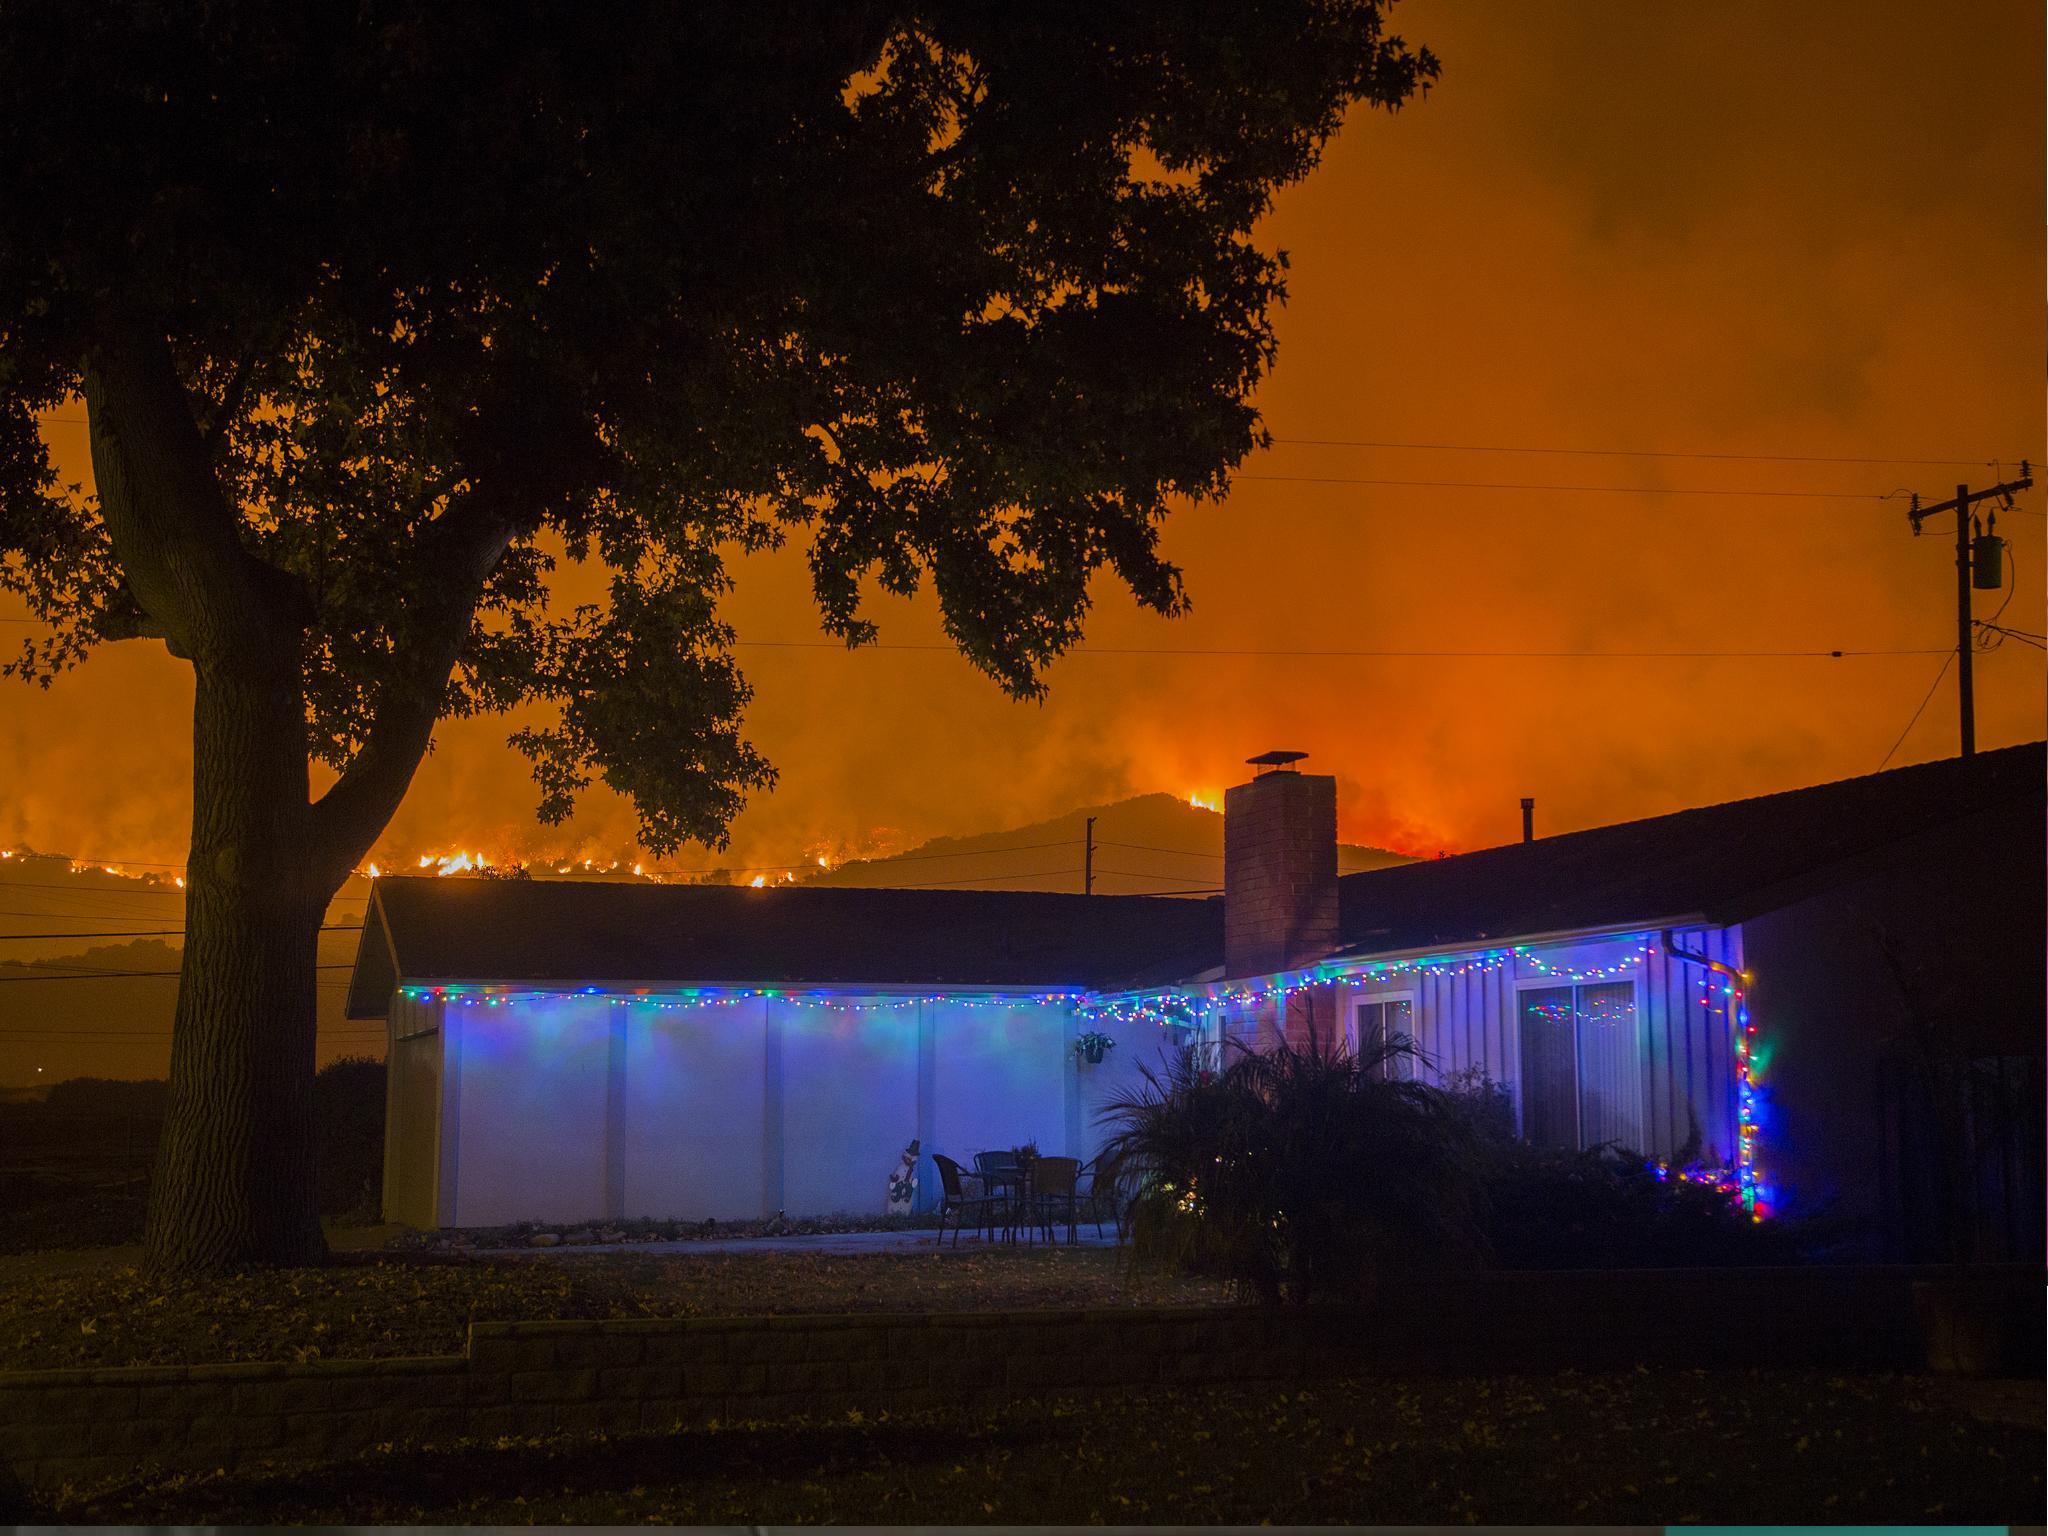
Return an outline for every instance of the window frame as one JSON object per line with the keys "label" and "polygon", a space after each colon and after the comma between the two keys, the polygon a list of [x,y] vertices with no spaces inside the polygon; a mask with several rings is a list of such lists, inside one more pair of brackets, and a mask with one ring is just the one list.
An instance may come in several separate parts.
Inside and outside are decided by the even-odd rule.
{"label": "window frame", "polygon": [[[1408,988],[1368,995],[1354,995],[1350,1000],[1347,1022],[1350,1048],[1355,1058],[1361,1054],[1365,1036],[1361,1020],[1362,1011],[1369,1007],[1405,1002],[1408,1006],[1411,1026],[1408,1032],[1419,1052],[1421,1045],[1421,1001],[1418,989]],[[1421,1081],[1417,1058],[1412,1056],[1404,1062],[1401,1074],[1390,1079],[1397,1081]]]}
{"label": "window frame", "polygon": [[1526,1141],[1524,1067],[1521,1045],[1521,1024],[1525,991],[1569,990],[1572,997],[1571,1055],[1573,1094],[1574,1150],[1585,1151],[1584,1098],[1579,1035],[1581,1012],[1579,993],[1584,988],[1629,985],[1636,1032],[1631,1055],[1632,1116],[1639,1138],[1648,1139],[1644,1099],[1644,1065],[1645,977],[1640,967],[1630,976],[1597,980],[1562,980],[1555,978],[1516,978],[1513,987],[1513,1016],[1515,1032],[1514,1097],[1517,1136]]}

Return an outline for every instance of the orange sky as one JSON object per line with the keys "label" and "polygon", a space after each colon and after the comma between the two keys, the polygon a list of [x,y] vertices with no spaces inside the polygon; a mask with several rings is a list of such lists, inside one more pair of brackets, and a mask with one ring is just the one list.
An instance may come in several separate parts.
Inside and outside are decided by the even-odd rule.
{"label": "orange sky", "polygon": [[[1280,437],[1966,460],[1977,466],[1613,458],[1277,445],[1248,474],[1873,493],[1913,486],[1938,499],[2043,446],[2043,23],[2039,4],[1646,7],[1411,2],[1395,21],[1443,58],[1443,82],[1400,117],[1357,113],[1312,180],[1286,194],[1263,236],[1292,254],[1278,365],[1260,401]],[[684,854],[675,865],[773,863],[886,826],[904,840],[1011,825],[1135,791],[1216,792],[1260,748],[1298,747],[1339,778],[1344,836],[1428,853],[1513,839],[1526,793],[1546,833],[1875,770],[1929,685],[1938,655],[1825,661],[1074,656],[1055,669],[1046,705],[1013,704],[956,658],[930,652],[747,648],[752,734],[784,777],[739,819],[729,855]],[[1236,649],[1889,649],[1953,643],[1951,545],[1909,536],[1899,502],[1366,487],[1245,478],[1227,504],[1181,515],[1165,535],[1195,601],[1185,622],[1147,618],[1105,583],[1090,644]],[[182,859],[187,818],[189,675],[153,644],[113,646],[50,690],[0,692],[0,841],[105,858]],[[379,853],[400,858],[433,847],[628,849],[631,813],[600,797],[562,834],[535,829],[523,765],[490,720],[447,727]],[[748,562],[728,611],[745,642],[816,639],[799,550]],[[1979,744],[1993,747],[2043,734],[2043,654],[2014,643],[1978,662]],[[2007,519],[2020,583],[2004,622],[2042,629],[2044,497],[2033,491]],[[1950,679],[1893,761],[1952,754],[1957,732]],[[879,602],[885,642],[939,639],[930,603]],[[62,418],[47,427],[67,477],[86,478],[82,424]]]}

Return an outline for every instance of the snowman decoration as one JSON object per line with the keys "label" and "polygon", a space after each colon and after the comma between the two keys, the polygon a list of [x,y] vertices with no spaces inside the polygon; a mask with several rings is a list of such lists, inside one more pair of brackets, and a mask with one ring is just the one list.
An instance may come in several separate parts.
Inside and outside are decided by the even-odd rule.
{"label": "snowman decoration", "polygon": [[911,1214],[917,1184],[916,1165],[920,1150],[920,1139],[913,1139],[906,1148],[897,1167],[889,1175],[887,1197],[887,1213],[893,1216]]}

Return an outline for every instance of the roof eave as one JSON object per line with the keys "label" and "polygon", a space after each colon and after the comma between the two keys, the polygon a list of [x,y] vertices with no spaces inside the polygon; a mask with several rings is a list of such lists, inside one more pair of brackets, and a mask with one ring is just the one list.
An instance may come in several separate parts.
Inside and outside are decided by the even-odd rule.
{"label": "roof eave", "polygon": [[1405,960],[1448,951],[1565,945],[1674,929],[1728,926],[1698,910],[1684,914],[1636,922],[1602,924],[1530,933],[1491,936],[1394,949],[1371,949],[1361,945],[1346,946],[1331,953],[1315,964],[1357,960]]}
{"label": "roof eave", "polygon": [[1032,997],[1055,995],[1091,996],[1100,989],[1080,982],[982,983],[926,983],[847,981],[779,981],[713,980],[678,978],[615,978],[603,980],[463,975],[440,976],[398,975],[393,988],[441,988],[518,989],[574,994],[748,991],[772,995],[840,994],[891,997],[913,1001],[941,994]]}
{"label": "roof eave", "polygon": [[379,882],[373,881],[350,975],[345,1010],[347,1019],[382,1019],[388,1016],[391,995],[400,984],[398,958],[385,914]]}

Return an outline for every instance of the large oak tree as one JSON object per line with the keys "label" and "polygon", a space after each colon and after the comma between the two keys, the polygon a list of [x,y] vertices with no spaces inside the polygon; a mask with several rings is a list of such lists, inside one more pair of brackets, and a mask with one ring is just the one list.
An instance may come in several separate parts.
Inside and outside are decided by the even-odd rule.
{"label": "large oak tree", "polygon": [[[1170,498],[1214,496],[1261,432],[1247,396],[1271,358],[1283,262],[1250,239],[1277,188],[1305,174],[1352,102],[1397,108],[1435,73],[1434,60],[1385,32],[1380,0],[748,4],[208,0],[0,0],[0,576],[49,627],[8,668],[44,682],[103,642],[155,636],[194,669],[194,792],[184,957],[147,1254],[158,1270],[319,1259],[309,1127],[317,924],[397,807],[440,719],[541,702],[546,724],[516,732],[552,821],[596,778],[632,799],[647,848],[719,842],[746,793],[772,777],[739,730],[748,695],[716,609],[732,554],[801,539],[825,627],[859,643],[865,584],[906,595],[929,581],[960,652],[1015,696],[1038,693],[1042,667],[1080,636],[1091,575],[1108,568],[1151,610],[1178,612],[1184,592],[1155,541]],[[95,495],[56,482],[35,416],[81,397],[88,415]],[[608,601],[564,610],[548,598],[557,553],[608,572]],[[339,775],[316,798],[312,762]]]}

